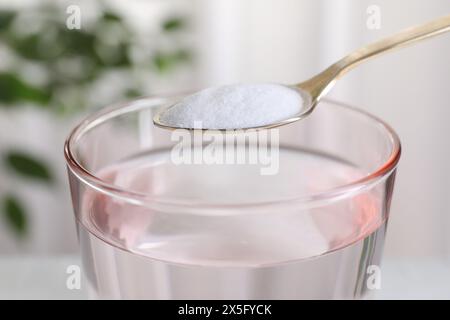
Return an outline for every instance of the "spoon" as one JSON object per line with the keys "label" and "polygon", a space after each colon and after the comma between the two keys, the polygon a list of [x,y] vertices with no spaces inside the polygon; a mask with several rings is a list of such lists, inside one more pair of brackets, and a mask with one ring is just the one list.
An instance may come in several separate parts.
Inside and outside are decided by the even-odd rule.
{"label": "spoon", "polygon": [[[237,128],[240,129],[267,129],[291,123],[302,119],[308,116],[314,110],[318,103],[331,89],[339,78],[356,66],[370,58],[374,57],[386,52],[412,44],[425,39],[450,31],[450,15],[433,20],[424,24],[406,29],[398,33],[368,45],[362,47],[352,52],[312,78],[298,84],[285,86],[289,88],[297,90],[303,99],[303,104],[300,112],[291,117],[273,122],[266,125],[247,128]],[[181,129],[161,122],[160,116],[173,105],[171,105],[157,112],[153,119],[154,124],[165,129]],[[193,128],[181,128],[184,129],[193,130]]]}

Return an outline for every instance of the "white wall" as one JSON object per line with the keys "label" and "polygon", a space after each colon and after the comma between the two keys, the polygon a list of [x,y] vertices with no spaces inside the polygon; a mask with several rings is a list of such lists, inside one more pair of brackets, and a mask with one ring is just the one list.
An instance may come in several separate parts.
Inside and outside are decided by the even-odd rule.
{"label": "white wall", "polygon": [[[450,0],[425,1],[421,0],[372,1],[364,0],[246,0],[195,0],[198,32],[199,68],[202,85],[248,81],[265,81],[293,83],[311,76],[353,49],[364,44],[407,27],[450,13]],[[411,256],[450,255],[450,235],[447,231],[450,227],[450,175],[447,170],[447,165],[450,161],[450,127],[447,122],[450,117],[450,33],[429,41],[377,59],[358,68],[341,80],[332,93],[333,97],[368,110],[389,122],[399,132],[403,145],[403,154],[399,169],[386,248],[387,256]],[[381,30],[369,30],[366,25],[367,14],[366,10],[369,5],[378,5],[381,10]]]}

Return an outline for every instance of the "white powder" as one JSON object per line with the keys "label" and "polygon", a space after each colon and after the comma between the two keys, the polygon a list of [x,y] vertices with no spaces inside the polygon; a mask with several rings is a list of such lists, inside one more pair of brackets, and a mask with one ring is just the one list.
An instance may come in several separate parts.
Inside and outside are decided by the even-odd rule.
{"label": "white powder", "polygon": [[164,112],[160,116],[160,122],[173,127],[186,128],[198,128],[200,123],[203,129],[237,129],[261,126],[271,124],[291,117],[300,112],[303,106],[303,100],[298,91],[281,85],[271,84],[240,84],[208,88],[192,95],[188,96]]}

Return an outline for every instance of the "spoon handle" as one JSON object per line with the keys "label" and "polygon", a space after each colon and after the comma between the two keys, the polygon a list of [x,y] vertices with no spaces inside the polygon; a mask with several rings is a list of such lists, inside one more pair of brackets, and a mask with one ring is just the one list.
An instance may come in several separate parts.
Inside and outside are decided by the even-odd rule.
{"label": "spoon handle", "polygon": [[450,31],[450,15],[433,20],[424,24],[406,29],[398,33],[375,42],[360,48],[349,54],[314,77],[298,85],[302,89],[308,91],[311,95],[314,102],[318,100],[329,91],[336,80],[348,71],[362,62],[368,59],[389,51],[409,45],[414,43],[440,34],[445,32]]}

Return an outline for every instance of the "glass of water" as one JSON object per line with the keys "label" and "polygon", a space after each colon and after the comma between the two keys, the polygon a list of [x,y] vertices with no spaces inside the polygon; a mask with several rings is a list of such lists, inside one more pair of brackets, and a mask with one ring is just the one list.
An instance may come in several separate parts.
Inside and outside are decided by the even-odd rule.
{"label": "glass of water", "polygon": [[94,298],[111,299],[339,299],[368,298],[380,285],[380,263],[396,169],[400,156],[400,142],[395,132],[384,122],[362,111],[331,101],[324,101],[310,117],[293,124],[261,132],[190,132],[170,131],[155,127],[151,121],[156,108],[176,100],[170,98],[146,98],[106,109],[88,118],[73,130],[64,147],[82,257],[85,284]]}

